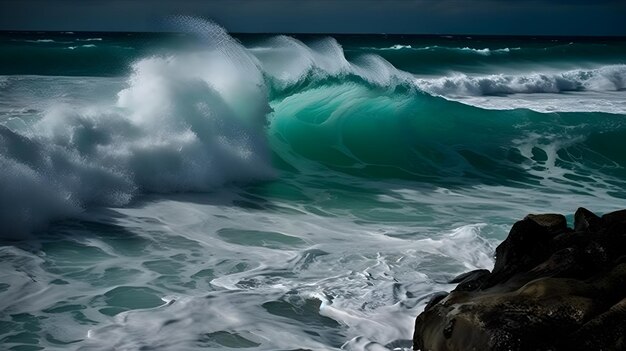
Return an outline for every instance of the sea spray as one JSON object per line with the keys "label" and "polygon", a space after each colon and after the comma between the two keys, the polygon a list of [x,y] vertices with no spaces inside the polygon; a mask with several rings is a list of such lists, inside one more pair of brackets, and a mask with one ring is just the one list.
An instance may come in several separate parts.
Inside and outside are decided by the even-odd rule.
{"label": "sea spray", "polygon": [[[240,182],[266,178],[272,175],[264,132],[265,118],[269,108],[265,91],[255,66],[249,66],[250,70],[242,69],[240,56],[248,57],[244,49],[234,42],[227,44],[219,37],[219,46],[210,51],[177,55],[173,57],[147,57],[133,64],[127,87],[119,92],[117,102],[78,110],[69,106],[54,106],[22,134],[2,126],[0,145],[3,149],[0,196],[2,200],[0,218],[4,224],[0,230],[2,237],[18,237],[52,220],[73,215],[90,206],[120,206],[128,203],[139,192],[207,191],[229,182]],[[29,189],[33,194],[14,194],[18,189]]]}

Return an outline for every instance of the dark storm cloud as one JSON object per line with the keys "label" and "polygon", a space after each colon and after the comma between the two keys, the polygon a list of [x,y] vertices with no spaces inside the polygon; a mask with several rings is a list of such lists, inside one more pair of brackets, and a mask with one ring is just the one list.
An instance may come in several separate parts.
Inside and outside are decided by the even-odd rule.
{"label": "dark storm cloud", "polygon": [[309,1],[285,0],[170,0],[163,1],[131,0],[3,0],[0,4],[0,29],[25,30],[110,30],[143,31],[166,30],[162,19],[175,14],[194,15],[215,20],[233,32],[315,32],[338,33],[346,32],[369,33],[440,33],[511,34],[592,35],[626,35],[626,0],[598,0],[594,1],[574,0],[313,0]]}

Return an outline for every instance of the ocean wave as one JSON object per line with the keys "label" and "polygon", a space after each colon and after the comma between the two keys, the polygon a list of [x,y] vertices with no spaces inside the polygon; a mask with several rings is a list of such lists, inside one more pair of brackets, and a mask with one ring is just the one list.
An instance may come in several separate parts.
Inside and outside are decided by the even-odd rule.
{"label": "ocean wave", "polygon": [[467,51],[475,53],[482,55],[490,55],[494,53],[508,53],[512,51],[513,50],[520,50],[520,48],[510,48],[492,49],[486,48],[480,49],[465,47],[461,48],[455,48],[458,50],[463,51]]}
{"label": "ocean wave", "polygon": [[[307,45],[291,37],[279,36],[269,40],[259,47],[251,48],[250,52],[258,59],[260,68],[265,76],[282,91],[293,92],[289,88],[294,86],[301,90],[303,82],[319,83],[329,79],[340,80],[350,76],[379,87],[393,88],[398,86],[409,85],[429,94],[444,96],[473,96],[500,95],[520,93],[556,93],[574,91],[619,91],[626,88],[626,65],[608,65],[592,69],[581,69],[558,72],[548,71],[539,71],[520,74],[498,74],[482,76],[473,76],[461,73],[435,78],[415,78],[409,73],[399,70],[382,57],[370,54],[364,54],[350,61],[346,59],[341,45],[333,38],[327,38]],[[499,52],[504,53],[520,48],[485,49],[465,48],[444,48],[486,55]],[[428,50],[428,47],[412,50]],[[405,48],[398,45],[398,49]]]}
{"label": "ocean wave", "polygon": [[502,53],[508,53],[515,50],[521,50],[521,47],[509,48],[504,48],[494,49],[484,48],[480,49],[467,47],[459,47],[437,46],[439,45],[420,47],[415,47],[408,45],[395,44],[390,47],[379,48],[371,47],[367,49],[384,51],[391,50],[402,50],[425,51],[452,51],[468,53],[476,54],[486,56],[493,54]]}
{"label": "ocean wave", "polygon": [[16,237],[41,227],[51,220],[73,216],[92,206],[121,206],[130,202],[138,193],[153,192],[207,191],[231,182],[242,182],[267,178],[273,176],[266,136],[266,118],[271,111],[269,104],[276,96],[331,80],[350,76],[367,85],[383,87],[410,81],[411,75],[397,70],[382,58],[372,55],[364,56],[353,62],[348,61],[336,40],[329,38],[307,45],[295,39],[283,36],[274,37],[266,43],[274,49],[268,52],[246,49],[217,25],[193,18],[179,17],[178,25],[204,39],[205,50],[142,58],[132,65],[132,73],[127,80],[128,87],[119,92],[115,102],[103,101],[85,109],[62,105],[50,107],[36,123],[29,120],[9,125],[21,125],[18,131],[3,127],[0,136],[3,169],[0,196],[7,201],[15,196],[14,189],[33,189],[33,194],[26,193],[13,205],[1,203],[0,221],[8,224],[0,228],[0,237]]}
{"label": "ocean wave", "polygon": [[384,48],[371,48],[369,49],[380,50],[397,50],[408,49],[412,49],[412,46],[410,45],[395,44],[390,47]]}
{"label": "ocean wave", "polygon": [[88,44],[84,45],[76,46],[71,46],[67,47],[67,49],[74,50],[78,48],[96,48],[97,46],[93,44]]}
{"label": "ocean wave", "polygon": [[405,45],[395,44],[397,45],[393,45],[390,49],[396,50],[403,49],[409,49],[413,47],[410,45]]}
{"label": "ocean wave", "polygon": [[[360,177],[402,179],[444,187],[483,184],[496,184],[507,187],[545,187],[554,191],[589,191],[598,192],[597,186],[616,194],[623,194],[621,178],[626,177],[626,153],[619,151],[626,147],[626,121],[611,115],[574,113],[550,114],[546,115],[529,110],[499,111],[482,109],[408,90],[388,90],[357,82],[346,82],[339,84],[330,84],[304,90],[272,103],[273,112],[270,118],[270,132],[273,149],[288,166],[306,174],[316,170],[326,173],[329,169]],[[530,140],[532,153],[522,152],[518,145],[520,140]],[[587,179],[593,174],[594,187],[582,186],[576,179]],[[610,137],[612,147],[608,150],[601,141]]]}
{"label": "ocean wave", "polygon": [[362,55],[351,62],[345,57],[342,46],[333,38],[327,38],[306,44],[294,38],[283,36],[278,36],[270,39],[258,47],[254,48],[250,51],[254,56],[260,69],[270,85],[283,92],[291,93],[293,87],[303,90],[302,84],[309,83],[316,84],[327,79],[340,79],[351,76],[370,84],[387,87],[399,84],[410,84],[412,77],[409,73],[398,70],[390,63],[381,57],[374,55]]}
{"label": "ocean wave", "polygon": [[52,39],[39,39],[37,40],[24,40],[25,42],[42,43],[53,43],[56,41]]}
{"label": "ocean wave", "polygon": [[450,51],[463,52],[487,56],[494,54],[501,53],[509,53],[515,50],[522,50],[518,47],[514,48],[504,48],[494,49],[484,48],[480,49],[467,47],[456,47],[434,46],[426,46],[428,47],[418,48],[415,50],[421,50],[434,51],[439,50],[446,51]]}
{"label": "ocean wave", "polygon": [[[226,36],[210,52],[169,57],[149,57],[135,63],[126,88],[119,92],[117,102],[107,107],[96,107],[80,110],[67,106],[57,106],[48,110],[41,119],[20,132],[0,126],[0,224],[0,237],[18,237],[38,228],[52,220],[77,215],[82,209],[93,206],[121,206],[127,204],[139,192],[206,191],[230,182],[239,182],[272,177],[264,131],[265,117],[269,109],[261,75],[240,44]],[[223,29],[211,24],[205,24],[218,33]]]}
{"label": "ocean wave", "polygon": [[19,39],[12,39],[12,41],[17,42],[35,43],[46,44],[53,44],[51,43],[58,44],[67,44],[72,42],[70,41],[57,41],[53,39],[39,39],[33,40],[27,39],[23,40]]}
{"label": "ocean wave", "polygon": [[[532,110],[510,111],[493,111],[442,99],[438,95],[455,93],[455,86],[446,82],[447,77],[429,80],[417,79],[412,75],[399,70],[379,56],[366,55],[348,62],[338,43],[331,39],[309,46],[291,38],[281,37],[265,46],[281,48],[279,52],[264,49],[264,54],[254,53],[265,76],[271,83],[270,101],[273,111],[270,116],[269,137],[274,151],[289,167],[305,172],[321,167],[363,177],[401,178],[433,184],[485,183],[512,186],[541,184],[551,189],[571,190],[575,182],[562,181],[559,177],[574,179],[580,174],[598,174],[595,180],[611,191],[620,193],[614,180],[626,175],[626,153],[608,151],[596,143],[605,133],[614,133],[616,141],[626,130],[626,121],[616,120],[611,115],[555,114],[546,116]],[[589,70],[570,71],[553,75],[555,79],[561,75],[590,89],[615,91],[623,88],[624,65],[618,65]],[[512,81],[512,85],[501,84],[489,89],[490,81],[478,84],[474,91],[458,90],[459,93],[501,94],[527,91],[548,92],[553,91],[540,84],[548,74],[531,73]],[[551,164],[534,155],[521,154],[515,143],[535,134],[542,135],[532,152],[546,155]],[[583,162],[570,154],[588,154]],[[515,85],[528,84],[525,89],[512,89]],[[485,138],[485,131],[492,131],[489,138]],[[568,88],[560,86],[561,92]]]}
{"label": "ocean wave", "polygon": [[464,74],[456,74],[451,76],[431,79],[416,79],[415,83],[420,89],[433,94],[445,96],[470,96],[497,95],[521,93],[557,93],[575,91],[618,91],[626,88],[626,65],[610,65],[594,69],[584,70],[580,69],[563,72],[547,73],[538,72],[516,75],[507,75],[503,74],[483,76],[471,76]]}
{"label": "ocean wave", "polygon": [[[124,206],[139,193],[162,192],[207,191],[228,183],[267,179],[273,175],[273,167],[312,172],[320,167],[359,176],[400,178],[433,183],[475,182],[526,184],[550,177],[547,170],[535,172],[531,167],[549,167],[515,148],[515,141],[549,129],[552,136],[542,146],[552,154],[574,152],[592,155],[583,163],[560,154],[549,159],[558,159],[575,175],[577,169],[606,172],[611,176],[623,176],[626,155],[603,149],[601,144],[584,144],[602,133],[614,132],[618,141],[623,135],[624,123],[600,116],[591,124],[583,117],[544,116],[530,111],[488,111],[431,95],[475,95],[565,91],[585,89],[616,90],[625,88],[625,65],[550,74],[544,73],[474,77],[463,75],[422,80],[398,69],[380,56],[368,54],[348,61],[339,42],[331,37],[307,44],[290,37],[276,36],[254,48],[246,49],[216,24],[187,17],[178,17],[178,25],[198,35],[206,44],[205,50],[146,57],[135,62],[125,88],[118,92],[116,101],[103,101],[87,108],[54,105],[38,119],[24,120],[19,130],[0,126],[0,237],[16,237],[45,225],[51,220],[73,216],[92,206]],[[270,154],[285,162],[271,165]],[[561,140],[577,140],[573,146]],[[485,131],[494,131],[486,138]],[[552,169],[562,169],[555,163]]]}

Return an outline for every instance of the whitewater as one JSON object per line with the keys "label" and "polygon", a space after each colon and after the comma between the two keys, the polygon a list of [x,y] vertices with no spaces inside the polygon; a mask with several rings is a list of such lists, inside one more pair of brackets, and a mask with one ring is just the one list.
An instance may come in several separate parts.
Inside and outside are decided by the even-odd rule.
{"label": "whitewater", "polygon": [[232,35],[211,22],[182,16],[172,23],[182,34],[104,33],[1,33],[0,41],[0,348],[36,350],[182,350],[244,348],[252,350],[410,350],[413,320],[434,292],[450,290],[449,279],[470,269],[492,268],[494,250],[514,221],[531,212],[571,213],[582,204],[598,213],[624,208],[626,196],[626,47],[619,39],[577,39],[436,37]]}

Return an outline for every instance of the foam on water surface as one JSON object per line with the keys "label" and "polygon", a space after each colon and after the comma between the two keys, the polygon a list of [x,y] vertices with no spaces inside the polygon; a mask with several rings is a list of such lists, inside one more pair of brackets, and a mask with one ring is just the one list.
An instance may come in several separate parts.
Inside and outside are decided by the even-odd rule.
{"label": "foam on water surface", "polygon": [[[329,218],[304,211],[307,204],[295,205],[275,199],[275,206],[295,207],[290,214],[264,210],[245,210],[233,204],[250,194],[223,191],[205,204],[198,196],[175,197],[170,200],[146,199],[146,204],[136,208],[118,209],[116,225],[100,223],[95,212],[91,222],[55,227],[50,237],[43,236],[39,243],[46,254],[46,274],[24,265],[25,274],[33,274],[43,281],[55,279],[66,283],[49,284],[46,300],[36,296],[6,301],[10,316],[26,313],[43,314],[30,308],[41,305],[46,324],[55,322],[58,327],[52,333],[57,340],[81,339],[80,345],[89,349],[134,349],[146,346],[164,349],[199,347],[206,344],[217,348],[229,344],[267,350],[298,346],[315,349],[338,349],[352,338],[363,336],[383,345],[410,337],[411,321],[429,293],[445,288],[450,274],[437,269],[448,260],[453,271],[459,272],[468,267],[491,266],[490,252],[495,241],[478,238],[485,225],[471,225],[443,233],[440,238],[401,232],[415,229],[375,222],[358,224],[349,219],[350,207],[342,218]],[[301,241],[284,242],[279,247],[265,245],[254,236],[278,228]],[[260,229],[236,242],[224,240],[222,232],[251,227]],[[83,288],[67,296],[66,284]],[[474,245],[471,256],[462,253],[469,245]],[[93,322],[75,325],[84,319]],[[263,201],[251,200],[260,207]],[[68,252],[76,252],[76,257],[68,256]],[[406,238],[389,236],[405,234]],[[90,232],[102,234],[89,237]]]}

